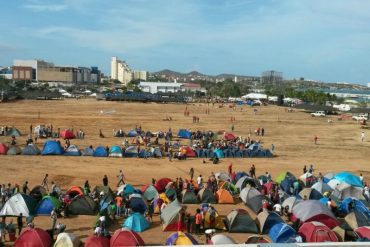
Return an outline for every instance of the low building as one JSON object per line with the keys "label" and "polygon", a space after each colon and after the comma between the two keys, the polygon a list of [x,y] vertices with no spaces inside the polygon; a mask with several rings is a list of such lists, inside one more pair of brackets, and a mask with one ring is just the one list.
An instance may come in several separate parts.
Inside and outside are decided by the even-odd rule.
{"label": "low building", "polygon": [[207,91],[204,87],[203,89],[200,84],[192,83],[184,83],[182,89],[183,91],[198,92],[205,94],[207,93]]}
{"label": "low building", "polygon": [[175,93],[182,90],[183,83],[167,82],[140,82],[139,87],[143,92],[146,92],[155,94],[160,92],[165,93]]}
{"label": "low building", "polygon": [[13,66],[12,69],[12,76],[13,80],[28,80],[30,81],[35,79],[36,78],[35,71],[32,67],[26,66]]}
{"label": "low building", "polygon": [[13,75],[12,73],[12,69],[9,67],[0,67],[0,77],[7,79],[12,79]]}

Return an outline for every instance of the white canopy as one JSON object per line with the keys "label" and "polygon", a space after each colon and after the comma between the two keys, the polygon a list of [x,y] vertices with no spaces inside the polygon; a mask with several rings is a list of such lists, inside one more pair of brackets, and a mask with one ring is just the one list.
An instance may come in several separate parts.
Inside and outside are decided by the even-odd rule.
{"label": "white canopy", "polygon": [[266,94],[254,93],[251,93],[247,94],[241,97],[244,99],[256,99],[258,100],[263,99],[267,99],[267,95]]}

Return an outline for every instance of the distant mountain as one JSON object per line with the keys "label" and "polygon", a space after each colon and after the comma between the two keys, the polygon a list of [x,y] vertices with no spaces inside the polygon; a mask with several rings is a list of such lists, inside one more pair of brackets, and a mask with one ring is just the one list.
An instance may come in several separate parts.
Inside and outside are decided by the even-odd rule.
{"label": "distant mountain", "polygon": [[178,72],[167,69],[166,69],[156,72],[151,73],[159,76],[160,76],[164,75],[168,77],[182,77],[186,75],[183,73]]}
{"label": "distant mountain", "polygon": [[192,76],[208,76],[197,71],[192,71],[190,72],[185,75]]}
{"label": "distant mountain", "polygon": [[235,76],[239,78],[250,77],[248,76],[243,75],[229,74],[225,73],[217,75],[207,75],[197,71],[192,71],[188,73],[184,73],[178,72],[172,70],[166,69],[156,72],[151,73],[158,76],[175,77],[199,77],[218,78],[234,78]]}

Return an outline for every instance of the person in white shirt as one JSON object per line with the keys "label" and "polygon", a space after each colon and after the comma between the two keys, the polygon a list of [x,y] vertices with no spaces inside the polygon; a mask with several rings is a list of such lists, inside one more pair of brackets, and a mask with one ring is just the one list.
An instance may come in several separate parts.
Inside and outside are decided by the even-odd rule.
{"label": "person in white shirt", "polygon": [[200,190],[203,186],[203,180],[202,175],[199,175],[197,179],[198,190],[199,188]]}
{"label": "person in white shirt", "polygon": [[282,206],[280,204],[276,204],[273,206],[273,210],[280,215],[282,215]]}

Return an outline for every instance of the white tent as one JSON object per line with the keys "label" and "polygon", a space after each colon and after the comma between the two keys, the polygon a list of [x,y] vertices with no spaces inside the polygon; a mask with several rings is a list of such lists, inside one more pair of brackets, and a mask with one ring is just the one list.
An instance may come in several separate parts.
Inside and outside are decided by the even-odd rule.
{"label": "white tent", "polygon": [[27,217],[29,217],[31,212],[35,208],[29,208],[30,205],[30,207],[34,207],[36,206],[36,202],[34,202],[34,199],[24,194],[18,193],[9,198],[2,208],[0,212],[0,216],[19,216],[22,212],[22,216]]}
{"label": "white tent", "polygon": [[80,245],[80,241],[74,234],[70,233],[60,233],[59,235],[58,233],[57,239],[54,245],[54,247],[79,247]]}
{"label": "white tent", "polygon": [[256,100],[267,99],[267,95],[266,94],[254,93],[251,93],[247,94],[241,97],[244,99],[254,99]]}

